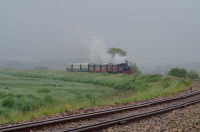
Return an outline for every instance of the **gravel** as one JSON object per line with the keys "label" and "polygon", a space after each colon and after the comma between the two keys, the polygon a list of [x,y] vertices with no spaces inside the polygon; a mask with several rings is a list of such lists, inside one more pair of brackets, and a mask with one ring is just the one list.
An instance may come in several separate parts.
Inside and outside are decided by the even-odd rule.
{"label": "gravel", "polygon": [[[180,99],[179,101],[175,101],[170,103],[165,103],[161,105],[157,105],[145,108],[141,108],[139,109],[133,110],[111,115],[93,118],[92,118],[85,120],[74,122],[70,122],[63,125],[56,126],[56,128],[54,127],[50,127],[50,129],[44,129],[41,131],[59,131],[66,130],[71,128],[83,126],[95,124],[104,121],[109,121],[111,120],[120,118],[125,117],[129,117],[133,115],[137,115],[141,113],[143,113],[147,111],[151,111],[163,108],[166,108],[177,104],[180,103]],[[196,98],[200,98],[200,95],[198,95],[182,100],[181,102],[189,101]],[[118,130],[119,131],[123,131],[127,129],[129,127],[127,126],[126,126],[122,128],[121,127],[120,125],[118,129],[118,127],[115,128],[114,126],[114,131]],[[111,131],[112,129],[112,127],[107,130]],[[151,121],[150,121],[151,123],[153,122]],[[161,122],[159,121],[158,121],[159,123]],[[130,128],[132,127],[130,126],[129,126]],[[121,129],[121,130],[119,129],[120,127]],[[145,119],[144,121],[146,121]],[[153,125],[155,125],[154,123]],[[150,126],[152,126],[151,124]]]}
{"label": "gravel", "polygon": [[[157,116],[153,116],[147,119],[141,120],[127,124],[123,125],[117,125],[107,128],[109,129],[101,130],[104,132],[200,132],[200,103],[197,103],[197,104],[180,109],[174,110],[165,114],[164,114]],[[199,90],[200,88],[200,83],[196,82],[193,82],[192,88],[193,86],[193,91]]]}
{"label": "gravel", "polygon": [[182,109],[174,110],[168,113],[157,116],[154,116],[150,118],[127,124],[123,125],[116,125],[102,131],[109,132],[195,132],[200,131],[200,103],[197,104],[193,105]]}

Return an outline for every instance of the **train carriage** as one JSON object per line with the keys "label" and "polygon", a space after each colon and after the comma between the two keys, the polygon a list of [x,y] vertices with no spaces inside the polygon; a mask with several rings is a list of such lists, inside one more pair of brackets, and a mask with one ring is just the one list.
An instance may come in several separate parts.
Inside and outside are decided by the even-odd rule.
{"label": "train carriage", "polygon": [[97,72],[101,72],[101,64],[95,64],[94,68],[95,66],[94,71]]}
{"label": "train carriage", "polygon": [[89,70],[89,63],[81,63],[81,71],[84,72],[88,72]]}
{"label": "train carriage", "polygon": [[108,63],[102,63],[101,66],[101,72],[107,72],[107,67]]}
{"label": "train carriage", "polygon": [[127,63],[121,63],[117,64],[109,63],[96,64],[90,63],[77,63],[71,64],[73,63],[68,63],[66,67],[66,71],[74,71],[81,72],[79,71],[84,72],[104,72],[113,73],[117,73],[132,74],[132,72],[130,66],[127,65]]}
{"label": "train carriage", "polygon": [[72,63],[68,63],[66,66],[66,71],[72,71],[73,67]]}
{"label": "train carriage", "polygon": [[72,71],[76,71],[80,72],[81,70],[81,64],[79,63],[74,63],[73,66]]}
{"label": "train carriage", "polygon": [[112,73],[113,69],[113,64],[111,63],[110,62],[107,66],[107,71],[108,73]]}
{"label": "train carriage", "polygon": [[118,73],[119,72],[119,68],[118,64],[112,64],[112,68],[113,66],[112,71],[114,73]]}
{"label": "train carriage", "polygon": [[107,72],[112,73],[118,73],[120,71],[118,70],[119,68],[118,64],[114,64],[110,63],[107,65]]}
{"label": "train carriage", "polygon": [[93,63],[89,63],[88,65],[89,69],[89,72],[94,72],[94,64]]}

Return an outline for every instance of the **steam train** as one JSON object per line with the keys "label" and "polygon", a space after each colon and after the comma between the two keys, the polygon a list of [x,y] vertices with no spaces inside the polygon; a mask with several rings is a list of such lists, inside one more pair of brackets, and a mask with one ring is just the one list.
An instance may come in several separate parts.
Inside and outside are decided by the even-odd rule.
{"label": "steam train", "polygon": [[66,71],[79,72],[100,72],[115,73],[132,74],[132,72],[130,66],[129,67],[127,63],[121,63],[117,64],[109,63],[96,64],[90,63],[68,63],[66,67]]}

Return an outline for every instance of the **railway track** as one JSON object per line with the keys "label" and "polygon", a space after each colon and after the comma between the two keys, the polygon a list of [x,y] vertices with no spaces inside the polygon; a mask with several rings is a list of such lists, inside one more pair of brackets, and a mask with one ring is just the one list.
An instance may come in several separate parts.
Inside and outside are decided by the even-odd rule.
{"label": "railway track", "polygon": [[[91,118],[99,116],[104,116],[110,114],[119,113],[125,111],[129,111],[135,109],[147,107],[164,103],[180,100],[188,98],[196,95],[200,95],[200,91],[199,91],[185,95],[184,95],[178,97],[162,99],[154,101],[151,101],[132,106],[127,106],[125,107],[112,109],[94,112],[93,113],[81,114],[70,116],[57,118],[46,120],[16,125],[11,126],[3,127],[0,128],[0,132],[23,131],[24,131],[37,128],[37,129],[45,126],[50,126],[68,122],[73,121],[82,120],[86,118]],[[86,131],[98,129],[100,128],[109,126],[115,124],[119,124],[125,123],[129,121],[134,120],[141,118],[145,118],[148,116],[150,116],[162,113],[167,112],[171,110],[187,106],[188,105],[189,105],[200,102],[200,98],[198,98],[198,99],[187,102],[181,103],[177,105],[171,106],[167,108],[160,109],[152,111],[145,112],[140,114],[130,116],[112,120],[110,121],[106,121],[92,125],[75,128],[67,130],[63,130],[67,132],[72,131]]]}
{"label": "railway track", "polygon": [[108,121],[97,123],[93,125],[91,125],[80,127],[75,128],[67,130],[63,130],[62,132],[75,132],[92,131],[102,129],[106,127],[107,127],[118,124],[122,124],[135,120],[146,118],[151,116],[160,114],[165,113],[172,110],[188,106],[194,104],[198,103],[200,102],[200,98],[196,99],[194,99],[194,100],[178,104],[179,105],[174,105],[170,107],[166,108],[162,108],[157,110],[149,111],[136,115],[134,115],[126,117],[116,119]]}

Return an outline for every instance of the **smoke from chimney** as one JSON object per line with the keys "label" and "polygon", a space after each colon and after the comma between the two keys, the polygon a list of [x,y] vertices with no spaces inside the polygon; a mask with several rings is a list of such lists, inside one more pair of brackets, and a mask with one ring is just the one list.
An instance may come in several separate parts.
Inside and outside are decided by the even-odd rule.
{"label": "smoke from chimney", "polygon": [[[83,50],[85,50],[85,52],[89,52],[89,56],[91,64],[92,63],[126,63],[127,58],[123,56],[121,56],[117,54],[116,53],[113,59],[112,55],[107,53],[108,48],[107,47],[105,43],[100,39],[93,36],[92,37],[85,32],[84,31],[79,40],[79,47]],[[82,29],[83,31],[83,28]]]}

